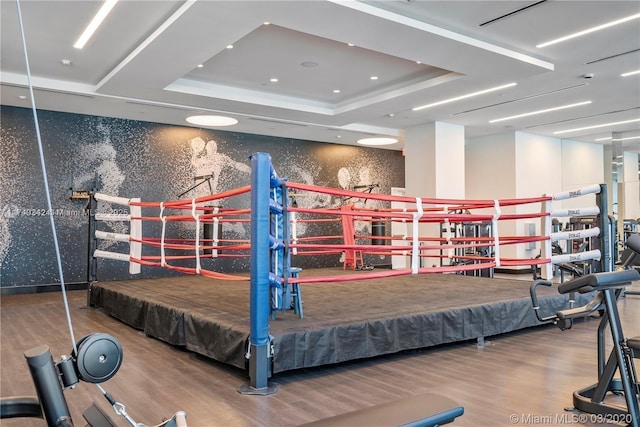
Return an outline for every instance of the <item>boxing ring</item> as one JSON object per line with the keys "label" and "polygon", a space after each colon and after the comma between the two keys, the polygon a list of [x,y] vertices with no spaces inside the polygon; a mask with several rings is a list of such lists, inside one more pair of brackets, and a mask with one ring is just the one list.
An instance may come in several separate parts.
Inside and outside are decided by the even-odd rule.
{"label": "boxing ring", "polygon": [[[555,195],[524,199],[490,200],[451,200],[366,194],[367,199],[404,202],[405,209],[369,209],[346,203],[337,208],[310,208],[291,205],[289,191],[327,193],[351,201],[364,196],[359,192],[293,183],[277,176],[268,154],[259,153],[252,155],[252,185],[196,199],[161,202],[149,202],[96,194],[96,199],[130,207],[131,214],[105,220],[130,221],[130,235],[102,234],[96,224],[96,239],[113,239],[130,244],[128,254],[94,250],[92,257],[129,263],[132,275],[143,266],[168,268],[185,274],[179,277],[90,283],[89,296],[91,304],[148,335],[248,371],[251,384],[240,392],[269,394],[268,380],[274,373],[325,365],[467,340],[476,340],[538,325],[529,297],[529,281],[464,276],[466,271],[504,266],[540,266],[543,277],[550,277],[554,263],[595,260],[597,271],[610,271],[612,264],[607,231],[606,186],[598,185]],[[492,236],[462,237],[447,233],[440,236],[422,234],[424,225],[451,226],[463,221],[480,221],[492,224]],[[584,231],[552,233],[551,218],[597,214],[602,225]],[[406,256],[410,267],[395,270],[355,271],[363,255]],[[358,234],[357,222],[375,222],[406,224],[407,235],[374,236]],[[213,270],[208,265],[218,257],[250,258],[250,274],[230,274]],[[589,252],[551,256],[552,241],[592,238],[595,243]],[[342,254],[342,267],[300,270],[295,267],[297,258]],[[505,221],[540,221],[541,235],[506,235]],[[251,209],[210,209],[211,201],[250,193]],[[216,225],[225,222],[250,224],[250,239],[227,239]],[[566,308],[575,301],[550,289],[541,289],[543,304],[551,310]],[[300,235],[300,223],[325,223],[343,233],[318,236]],[[554,203],[595,193],[596,206],[573,209],[558,209]],[[517,258],[508,254],[509,247],[540,242],[540,257]],[[187,223],[195,227],[192,239],[178,239],[168,236],[171,223]],[[143,224],[153,221],[162,225],[161,237],[144,237]],[[202,224],[215,224],[213,235],[202,237]],[[522,205],[540,207],[521,214],[514,208]],[[591,295],[575,295],[576,304],[584,304]],[[377,246],[369,243],[374,237],[386,244]],[[468,254],[474,248],[483,248],[483,252]]]}

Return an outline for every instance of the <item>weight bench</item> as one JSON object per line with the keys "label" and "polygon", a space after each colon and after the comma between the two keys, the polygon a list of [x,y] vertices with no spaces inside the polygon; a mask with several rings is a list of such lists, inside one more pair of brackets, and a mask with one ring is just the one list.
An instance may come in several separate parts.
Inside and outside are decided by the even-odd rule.
{"label": "weight bench", "polygon": [[335,416],[305,424],[304,427],[342,427],[365,426],[392,427],[400,426],[407,427],[435,427],[453,422],[458,417],[464,413],[464,408],[454,401],[448,398],[435,394],[423,394],[413,396]]}

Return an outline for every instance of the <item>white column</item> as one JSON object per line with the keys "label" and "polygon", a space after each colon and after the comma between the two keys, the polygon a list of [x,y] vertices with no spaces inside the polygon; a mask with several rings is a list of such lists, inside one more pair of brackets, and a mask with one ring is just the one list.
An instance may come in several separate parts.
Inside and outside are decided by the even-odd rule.
{"label": "white column", "polygon": [[[429,124],[408,128],[405,133],[405,187],[407,196],[438,198],[448,198],[465,199],[465,138],[463,126],[440,122],[435,122]],[[420,235],[439,237],[441,228],[437,225],[420,225]],[[423,262],[423,266],[439,265],[439,259],[430,258]]]}
{"label": "white column", "polygon": [[405,136],[405,148],[406,152],[405,169],[405,184],[407,195],[428,197],[447,198],[464,198],[465,192],[465,168],[464,147],[465,139],[463,126],[440,122],[437,122],[407,129]]}

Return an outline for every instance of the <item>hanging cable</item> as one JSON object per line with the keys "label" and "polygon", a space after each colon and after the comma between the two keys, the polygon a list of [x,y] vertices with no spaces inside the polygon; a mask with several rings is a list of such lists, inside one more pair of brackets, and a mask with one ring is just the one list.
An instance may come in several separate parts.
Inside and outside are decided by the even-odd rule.
{"label": "hanging cable", "polygon": [[44,183],[47,206],[55,251],[58,272],[63,299],[70,336],[75,353],[77,354],[76,341],[74,335],[68,302],[62,266],[60,250],[57,237],[56,229],[51,200],[42,143],[37,112],[35,105],[35,101],[28,57],[23,23],[20,6],[20,0],[16,0],[17,9],[26,67],[26,71],[29,91],[37,141],[38,144],[39,156]]}

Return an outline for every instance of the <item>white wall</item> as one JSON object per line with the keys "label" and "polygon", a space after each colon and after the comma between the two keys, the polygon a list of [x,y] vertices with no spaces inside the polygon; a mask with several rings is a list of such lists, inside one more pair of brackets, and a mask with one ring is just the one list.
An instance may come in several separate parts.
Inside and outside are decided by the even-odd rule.
{"label": "white wall", "polygon": [[[540,136],[523,132],[514,133],[467,140],[465,156],[467,169],[466,186],[466,198],[471,199],[527,198],[560,193],[604,182],[603,145]],[[542,233],[540,220],[500,221],[499,234],[504,235],[526,235],[529,225],[533,222],[537,236]],[[540,243],[529,249],[523,245],[505,246],[501,251],[502,257],[533,258],[540,252]],[[553,208],[575,208],[595,205],[595,196],[593,195],[555,203]],[[514,209],[503,209],[504,213],[524,213],[539,212],[542,208],[540,203],[519,206]]]}
{"label": "white wall", "polygon": [[[605,183],[604,149],[604,145],[568,140],[562,140],[562,162],[561,166],[562,174],[562,191],[570,191],[596,184],[600,184]],[[589,195],[578,198],[570,199],[563,202],[562,207],[570,209],[596,205],[596,195]]]}
{"label": "white wall", "polygon": [[465,177],[466,173],[465,166],[466,161],[465,156],[465,139],[464,126],[456,125],[447,123],[435,122],[435,162],[437,170],[437,180],[435,183],[435,197],[440,198],[448,198],[465,199]]}
{"label": "white wall", "polygon": [[[516,158],[515,162],[516,172],[515,176],[516,188],[515,197],[520,198],[536,197],[546,195],[551,195],[562,192],[562,147],[560,139],[540,136],[522,132],[515,132],[515,144]],[[535,227],[534,235],[542,234],[541,220],[519,220],[515,222],[514,231],[515,235],[527,235],[527,224],[533,223]],[[512,255],[518,258],[533,258],[540,253],[540,244],[535,244],[531,249],[523,245],[516,245],[512,251]],[[542,207],[541,202],[525,205],[521,205],[516,208],[516,213],[531,213],[540,212]]]}
{"label": "white wall", "polygon": [[465,163],[466,169],[465,180],[466,194],[465,199],[489,199],[513,197],[515,193],[515,138],[513,134],[503,134],[471,139],[467,140],[465,147]]}
{"label": "white wall", "polygon": [[561,160],[562,152],[560,139],[540,136],[516,131],[515,137],[516,151],[516,173],[515,177],[516,183],[516,197],[533,197],[545,194],[552,194],[562,191],[562,164]]}
{"label": "white wall", "polygon": [[[513,198],[516,193],[516,162],[515,135],[512,133],[469,139],[465,147],[465,160],[467,168],[466,179],[466,199],[486,199],[493,200],[498,199]],[[515,223],[511,221],[506,222],[502,221],[498,231],[500,235],[513,235],[515,231]],[[513,247],[502,247],[500,257],[513,257],[515,253]],[[503,213],[514,213],[514,208],[504,208]],[[483,211],[474,211],[474,213],[494,213],[493,209]]]}

